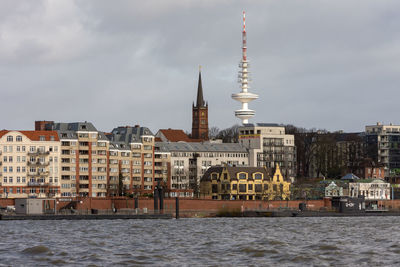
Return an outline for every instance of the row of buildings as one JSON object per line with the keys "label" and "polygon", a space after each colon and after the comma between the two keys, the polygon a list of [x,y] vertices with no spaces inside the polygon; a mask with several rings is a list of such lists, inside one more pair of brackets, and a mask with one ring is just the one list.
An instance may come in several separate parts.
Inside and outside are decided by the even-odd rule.
{"label": "row of buildings", "polygon": [[[260,154],[265,144],[261,140],[260,126],[253,127],[249,126],[243,128],[241,137],[242,143],[225,143],[192,139],[184,141],[176,140],[166,140],[179,137],[177,130],[161,130],[155,136],[147,127],[133,126],[116,127],[110,133],[98,131],[91,122],[63,123],[56,123],[49,121],[37,121],[34,131],[0,131],[0,163],[1,169],[0,196],[12,198],[25,197],[103,197],[134,194],[139,195],[153,194],[154,186],[160,183],[166,188],[169,196],[194,197],[200,194],[200,179],[211,166],[264,166],[273,168],[278,164],[282,166],[285,173],[294,173],[294,165],[285,164],[286,157],[295,160],[293,139],[286,144],[292,147],[291,153],[283,152],[286,143],[283,127],[271,126],[270,136],[275,128],[281,130],[275,137],[281,136],[281,141],[274,144],[279,151],[280,157],[270,157],[266,162],[260,162]],[[258,135],[259,141],[257,145],[255,141]]]}

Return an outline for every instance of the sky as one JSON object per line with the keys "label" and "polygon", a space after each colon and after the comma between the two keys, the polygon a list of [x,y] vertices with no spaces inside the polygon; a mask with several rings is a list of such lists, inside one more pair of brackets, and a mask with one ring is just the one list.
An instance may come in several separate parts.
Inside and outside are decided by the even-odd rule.
{"label": "sky", "polygon": [[291,124],[299,127],[363,132],[365,126],[378,122],[400,124],[399,111],[400,85],[400,1],[372,0],[298,1],[280,0],[246,1],[224,0],[161,0],[131,1],[87,0],[78,1],[66,0],[1,0],[0,5],[0,115],[0,129],[26,130],[33,129],[35,120],[52,120],[60,122],[91,121],[98,130],[107,131],[122,125],[139,125],[148,127],[155,133],[160,129],[171,128],[191,131],[192,102],[196,99],[199,64],[202,68],[204,97],[209,105],[209,127],[216,126],[221,129],[240,123],[233,113],[242,106],[231,98],[231,94],[241,91],[237,82],[241,49],[242,11],[246,11],[246,22],[248,54],[252,79],[250,91],[260,96],[248,105],[257,115],[249,121]]}

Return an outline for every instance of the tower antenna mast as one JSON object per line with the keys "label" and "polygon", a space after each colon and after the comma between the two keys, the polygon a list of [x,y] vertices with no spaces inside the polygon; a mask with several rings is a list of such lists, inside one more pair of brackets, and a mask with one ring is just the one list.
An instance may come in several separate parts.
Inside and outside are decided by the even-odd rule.
{"label": "tower antenna mast", "polygon": [[239,101],[242,105],[241,109],[235,111],[235,116],[242,120],[242,124],[248,124],[248,119],[255,115],[255,111],[248,108],[248,103],[258,98],[258,95],[248,92],[249,74],[250,74],[248,70],[249,66],[249,62],[247,59],[247,38],[245,20],[245,13],[243,10],[243,20],[242,43],[242,58],[239,64],[239,68],[240,68],[238,76],[238,81],[241,86],[241,92],[236,94],[232,94],[232,99]]}

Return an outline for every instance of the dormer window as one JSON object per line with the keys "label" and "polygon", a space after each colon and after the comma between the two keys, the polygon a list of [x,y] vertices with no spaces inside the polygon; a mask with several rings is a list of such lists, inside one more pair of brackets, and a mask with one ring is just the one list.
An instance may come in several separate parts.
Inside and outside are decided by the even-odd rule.
{"label": "dormer window", "polygon": [[39,140],[42,141],[46,141],[45,138],[45,136],[39,136]]}
{"label": "dormer window", "polygon": [[16,139],[17,142],[22,142],[22,136],[17,136]]}
{"label": "dormer window", "polygon": [[7,142],[13,142],[13,136],[7,136]]}
{"label": "dormer window", "polygon": [[261,180],[263,177],[264,176],[260,173],[256,173],[255,175],[254,173],[254,179]]}
{"label": "dormer window", "polygon": [[238,176],[239,179],[246,179],[247,177],[246,173],[239,173]]}

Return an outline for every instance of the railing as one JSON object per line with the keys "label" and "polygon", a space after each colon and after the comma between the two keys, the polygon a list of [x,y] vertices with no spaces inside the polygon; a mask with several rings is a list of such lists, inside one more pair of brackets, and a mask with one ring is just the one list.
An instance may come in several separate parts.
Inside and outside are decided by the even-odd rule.
{"label": "railing", "polygon": [[47,166],[51,163],[47,162],[39,162],[41,161],[31,162],[29,160],[28,165],[29,166]]}
{"label": "railing", "polygon": [[37,172],[30,172],[29,171],[28,176],[42,176],[49,175],[49,171],[39,171]]}
{"label": "railing", "polygon": [[49,155],[50,153],[49,151],[37,150],[35,151],[28,151],[28,155]]}
{"label": "railing", "polygon": [[28,186],[44,186],[42,187],[47,186],[45,187],[49,186],[49,183],[39,182],[28,182]]}

